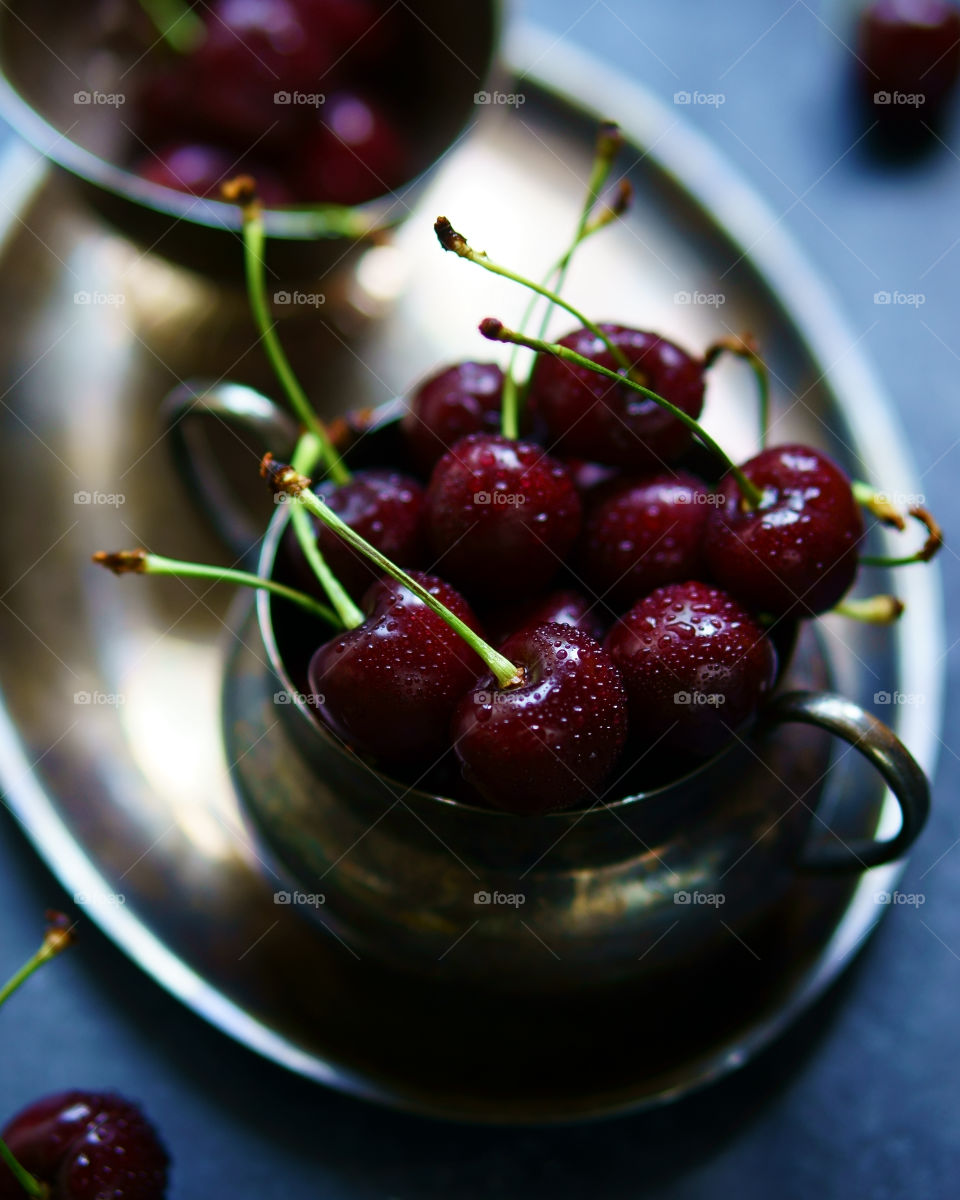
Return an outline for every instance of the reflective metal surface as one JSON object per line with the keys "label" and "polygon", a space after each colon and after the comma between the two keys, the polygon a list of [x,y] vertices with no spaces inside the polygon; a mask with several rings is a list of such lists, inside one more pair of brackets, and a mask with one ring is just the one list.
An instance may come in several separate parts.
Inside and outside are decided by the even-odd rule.
{"label": "reflective metal surface", "polygon": [[[5,797],[42,853],[91,916],[158,980],[220,1028],[293,1069],[354,1093],[418,1111],[475,1120],[568,1120],[661,1102],[738,1066],[770,1039],[835,977],[882,913],[874,895],[893,886],[897,867],[873,870],[859,884],[799,877],[765,920],[740,940],[718,923],[712,953],[634,985],[494,1003],[486,990],[378,967],[273,895],[288,885],[261,856],[243,823],[221,732],[219,690],[230,656],[257,673],[266,659],[248,606],[218,588],[156,580],[116,580],[88,565],[90,551],[135,543],[185,558],[223,555],[175,480],[158,418],[161,398],[187,374],[234,378],[271,391],[241,296],[182,275],[91,221],[58,185],[21,157],[7,168],[24,181],[24,201],[4,241],[2,348],[7,380],[0,432],[17,471],[4,476],[0,621],[0,761]],[[550,55],[550,78],[526,75],[523,120],[491,109],[446,165],[391,251],[375,251],[360,264],[335,321],[312,307],[284,320],[283,332],[310,387],[328,412],[387,399],[440,361],[480,352],[474,325],[485,314],[515,318],[525,298],[436,249],[430,223],[441,210],[480,245],[532,271],[546,264],[572,227],[589,158],[593,113],[616,99],[617,115],[639,148],[657,146],[633,170],[641,201],[628,223],[593,244],[571,273],[570,292],[589,311],[653,326],[697,348],[724,328],[750,328],[770,350],[780,435],[809,437],[890,490],[915,491],[902,436],[856,348],[805,263],[774,229],[747,257],[742,249],[773,222],[709,148],[635,88],[567,51]],[[820,666],[835,690],[871,708],[877,690],[925,694],[923,722],[908,705],[895,706],[893,728],[929,772],[940,709],[940,622],[936,572],[916,570],[897,580],[908,614],[893,632],[823,622]],[[843,838],[872,832],[882,796],[853,754],[839,752],[824,786],[820,814]],[[733,364],[711,381],[709,419],[736,455],[752,447],[753,412],[738,398],[748,384]],[[239,473],[256,474],[256,452],[225,432],[224,461],[235,451]],[[726,293],[723,311],[676,302],[680,290]],[[527,33],[512,48],[518,61],[534,62],[546,45]],[[896,832],[896,808],[888,797],[879,815],[882,834]],[[531,913],[530,954],[550,955]],[[123,296],[123,303],[74,303],[79,294]],[[253,485],[252,504],[265,522],[272,505]],[[520,214],[536,212],[536,243]],[[583,103],[562,97],[573,78]]]}

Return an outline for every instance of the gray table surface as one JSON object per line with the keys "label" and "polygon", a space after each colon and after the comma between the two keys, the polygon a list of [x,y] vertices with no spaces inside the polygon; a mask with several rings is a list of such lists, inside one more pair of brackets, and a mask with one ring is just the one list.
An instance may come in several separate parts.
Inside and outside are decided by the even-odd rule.
{"label": "gray table surface", "polygon": [[[664,1112],[560,1131],[495,1131],[443,1125],[379,1110],[298,1081],[232,1044],[174,1002],[101,937],[89,930],[82,948],[36,980],[0,1017],[0,1115],[51,1089],[108,1084],[142,1100],[163,1129],[176,1158],[174,1198],[399,1198],[656,1197],[691,1200],[722,1195],[927,1200],[955,1195],[960,1153],[957,1065],[960,1061],[960,828],[954,800],[960,781],[956,736],[956,655],[950,655],[951,694],[932,819],[915,850],[902,888],[925,895],[922,908],[895,908],[842,984],[782,1042],[732,1080]],[[960,466],[956,284],[960,267],[960,110],[931,155],[913,164],[887,164],[865,151],[849,105],[848,8],[799,0],[680,0],[672,5],[615,0],[524,0],[519,11],[628,71],[669,101],[677,90],[723,93],[722,106],[689,106],[684,115],[712,137],[762,193],[832,286],[905,416],[923,491],[950,530],[960,506],[952,491]],[[0,959],[5,972],[33,949],[38,910],[66,901],[9,818],[0,811]],[[923,294],[923,306],[877,306],[873,294],[881,290]],[[949,547],[942,560],[948,596],[957,595],[958,559]],[[960,639],[960,611],[949,614],[949,645]]]}

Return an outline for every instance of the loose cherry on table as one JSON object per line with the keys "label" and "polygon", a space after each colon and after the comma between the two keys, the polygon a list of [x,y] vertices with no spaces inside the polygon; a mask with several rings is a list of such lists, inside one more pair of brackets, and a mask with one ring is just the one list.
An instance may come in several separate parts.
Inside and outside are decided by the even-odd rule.
{"label": "loose cherry on table", "polygon": [[853,584],[858,568],[858,549],[864,537],[864,521],[847,476],[826,454],[802,445],[788,445],[767,449],[741,466],[744,474],[763,495],[758,505],[746,505],[739,483],[728,474],[718,486],[719,503],[710,509],[703,545],[706,562],[712,576],[754,612],[803,615],[822,613],[836,605]]}
{"label": "loose cherry on table", "polygon": [[524,677],[519,685],[501,688],[491,674],[479,680],[462,699],[454,717],[452,733],[455,750],[468,780],[492,806],[523,815],[534,815],[571,807],[581,801],[597,803],[627,738],[626,696],[619,672],[600,644],[581,630],[555,623],[539,625],[516,634],[505,643],[502,653],[521,668]]}
{"label": "loose cherry on table", "polygon": [[567,470],[535,443],[488,434],[471,434],[454,444],[435,466],[427,491],[426,510],[427,529],[436,558],[436,569],[472,593],[524,595],[545,586],[558,570],[575,541],[581,526],[581,502]]}
{"label": "loose cherry on table", "polygon": [[702,544],[711,493],[703,482],[687,472],[665,472],[653,476],[611,482],[595,489],[589,499],[579,546],[579,559],[585,581],[609,605],[621,611],[664,583],[698,577],[702,572]]}
{"label": "loose cherry on table", "polygon": [[494,434],[500,431],[502,396],[504,380],[503,371],[495,364],[468,361],[457,363],[433,374],[419,385],[410,396],[402,427],[408,449],[418,468],[428,474],[443,455],[461,438],[472,433]]}
{"label": "loose cherry on table", "polygon": [[722,748],[753,715],[774,684],[777,657],[769,638],[749,613],[727,593],[706,583],[690,581],[662,586],[636,604],[609,632],[604,646],[620,672],[629,697],[631,726],[636,740],[706,757]]}
{"label": "loose cherry on table", "polygon": [[860,65],[860,86],[868,103],[871,116],[888,135],[903,140],[926,136],[925,126],[936,127],[960,78],[960,9],[948,0],[874,0],[861,14],[858,32],[857,54]]}

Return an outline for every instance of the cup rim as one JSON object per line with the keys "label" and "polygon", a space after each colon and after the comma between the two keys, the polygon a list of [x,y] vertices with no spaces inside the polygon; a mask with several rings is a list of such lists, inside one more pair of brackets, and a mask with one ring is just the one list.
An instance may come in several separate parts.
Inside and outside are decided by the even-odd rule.
{"label": "cup rim", "polygon": [[[377,767],[366,765],[392,785],[402,789],[405,795],[472,814],[484,815],[510,820],[548,819],[560,822],[573,819],[575,823],[590,813],[610,808],[618,810],[662,797],[695,781],[727,758],[739,742],[732,738],[725,747],[684,774],[647,791],[637,792],[606,803],[598,799],[584,807],[576,807],[543,814],[535,818],[475,804],[412,787]],[[271,593],[261,588],[256,595],[257,622],[271,669],[290,697],[290,703],[284,707],[296,709],[300,719],[308,723],[312,734],[337,752],[365,762],[354,750],[338,739],[318,721],[293,683],[279,650],[273,626]],[[289,505],[281,505],[272,518],[262,540],[256,572],[261,578],[270,578],[282,536],[290,517]]]}
{"label": "cup rim", "polygon": [[[142,178],[134,172],[81,146],[40,113],[13,84],[6,71],[0,68],[0,116],[39,153],[84,182],[97,187],[118,199],[130,201],[154,212],[209,229],[236,232],[242,227],[242,217],[236,205],[213,198],[197,197]],[[446,153],[445,149],[396,189],[349,208],[368,222],[361,236],[334,232],[317,232],[313,225],[316,211],[336,205],[296,205],[272,208],[263,205],[264,227],[269,238],[290,241],[360,241],[396,226],[404,219],[403,197],[422,188]],[[490,45],[484,59],[483,78],[485,82],[495,65],[503,27],[503,0],[489,0],[492,14]],[[456,143],[468,121],[466,114],[449,142]]]}

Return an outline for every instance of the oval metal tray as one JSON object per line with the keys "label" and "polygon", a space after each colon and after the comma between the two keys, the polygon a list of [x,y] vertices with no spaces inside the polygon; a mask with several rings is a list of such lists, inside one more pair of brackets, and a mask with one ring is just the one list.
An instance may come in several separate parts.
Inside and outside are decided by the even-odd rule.
{"label": "oval metal tray", "polygon": [[[62,179],[18,145],[1,168],[10,217],[4,229],[1,354],[9,387],[0,410],[0,427],[12,470],[4,473],[0,601],[0,766],[4,795],[37,849],[87,914],[160,983],[224,1032],[293,1070],[351,1093],[435,1116],[484,1121],[565,1121],[661,1103],[734,1069],[772,1039],[838,975],[883,912],[874,895],[895,885],[897,866],[872,872],[855,886],[800,884],[756,964],[731,940],[729,969],[743,973],[739,1002],[711,1015],[686,1003],[639,1045],[628,996],[598,995],[575,1011],[492,1013],[481,998],[379,972],[272,897],[279,883],[245,832],[221,744],[218,688],[228,652],[263,656],[245,602],[231,612],[226,590],[170,581],[116,581],[88,565],[93,549],[140,544],[183,557],[224,557],[174,479],[155,413],[162,394],[189,373],[268,384],[242,296],[221,292],[128,244],[85,214]],[[327,411],[384,400],[441,361],[489,353],[474,329],[485,314],[515,319],[526,297],[438,250],[431,222],[442,211],[478,245],[534,273],[557,253],[576,219],[597,116],[615,115],[629,139],[637,203],[626,221],[586,247],[570,275],[570,295],[594,315],[655,327],[697,349],[724,332],[751,329],[772,363],[777,437],[808,437],[887,489],[910,492],[916,478],[891,409],[822,286],[759,199],[676,114],[604,65],[520,27],[508,47],[523,107],[482,106],[473,130],[455,147],[392,249],[373,251],[337,296],[305,301],[283,328],[316,395],[337,397]],[[925,694],[923,720],[909,704],[880,710],[926,769],[932,772],[942,705],[940,592],[935,569],[898,577],[908,614],[891,632],[821,622],[834,687],[870,706],[877,691]],[[755,428],[748,379],[730,364],[710,382],[709,421],[736,455],[751,451]],[[824,804],[846,787],[863,789],[863,821],[875,821],[881,798],[846,756],[830,774]],[[880,823],[896,821],[887,797]]]}

